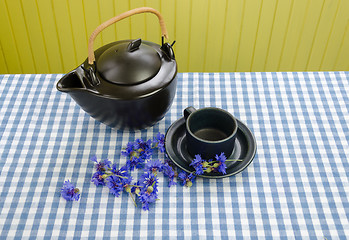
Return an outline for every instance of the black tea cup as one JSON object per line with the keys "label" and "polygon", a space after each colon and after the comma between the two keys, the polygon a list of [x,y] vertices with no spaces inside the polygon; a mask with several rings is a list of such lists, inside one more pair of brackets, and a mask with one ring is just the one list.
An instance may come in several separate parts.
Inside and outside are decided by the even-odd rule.
{"label": "black tea cup", "polygon": [[215,155],[223,152],[228,159],[234,149],[235,138],[238,127],[236,119],[228,112],[222,109],[218,108],[209,107],[196,110],[194,107],[189,107],[184,110],[184,117],[186,121],[186,127],[187,149],[189,154],[193,157],[197,154],[200,154],[203,159],[214,159]]}

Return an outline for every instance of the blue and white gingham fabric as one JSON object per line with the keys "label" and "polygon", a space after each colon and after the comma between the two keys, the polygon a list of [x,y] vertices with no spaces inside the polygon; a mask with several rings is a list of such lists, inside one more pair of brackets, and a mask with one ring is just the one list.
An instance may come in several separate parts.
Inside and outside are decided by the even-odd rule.
{"label": "blue and white gingham fabric", "polygon": [[[113,130],[89,117],[68,95],[57,91],[55,85],[62,75],[0,75],[0,239],[11,238],[55,239],[60,238],[131,238],[136,239],[171,238],[234,239],[238,238],[311,239],[344,239],[349,237],[349,111],[349,72],[313,72],[305,73],[179,73],[177,93],[172,107],[164,119],[152,128],[133,133]],[[199,179],[190,189],[179,185],[168,188],[166,180],[160,175],[159,200],[147,212],[135,207],[126,193],[117,199],[104,187],[96,187],[90,180],[94,170],[89,157],[95,155],[100,159],[106,158],[124,165],[126,159],[120,155],[121,149],[136,138],[152,138],[158,132],[164,133],[173,122],[182,116],[182,110],[189,105],[197,108],[209,106],[220,107],[229,111],[249,127],[256,137],[257,153],[251,165],[240,174],[224,179]],[[59,196],[63,181],[70,179],[81,191],[81,199],[77,202],[68,202]]]}

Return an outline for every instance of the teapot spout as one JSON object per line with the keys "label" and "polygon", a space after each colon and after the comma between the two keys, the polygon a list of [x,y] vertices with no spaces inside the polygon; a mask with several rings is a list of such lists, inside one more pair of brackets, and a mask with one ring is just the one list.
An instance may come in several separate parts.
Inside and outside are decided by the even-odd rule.
{"label": "teapot spout", "polygon": [[80,75],[76,70],[74,70],[69,73],[63,76],[58,82],[56,86],[58,91],[65,92],[70,92],[76,90],[85,90],[86,88],[86,87],[81,76]]}

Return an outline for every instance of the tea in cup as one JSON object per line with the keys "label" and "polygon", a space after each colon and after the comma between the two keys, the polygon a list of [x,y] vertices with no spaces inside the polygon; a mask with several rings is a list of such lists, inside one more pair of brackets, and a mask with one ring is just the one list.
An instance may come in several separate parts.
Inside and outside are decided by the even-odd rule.
{"label": "tea in cup", "polygon": [[189,154],[193,157],[199,153],[203,159],[213,159],[216,154],[220,154],[223,152],[227,158],[231,155],[234,149],[235,139],[238,127],[236,119],[228,112],[222,109],[212,107],[202,108],[197,110],[193,107],[189,107],[184,110],[184,116],[186,123],[186,127],[187,149]]}

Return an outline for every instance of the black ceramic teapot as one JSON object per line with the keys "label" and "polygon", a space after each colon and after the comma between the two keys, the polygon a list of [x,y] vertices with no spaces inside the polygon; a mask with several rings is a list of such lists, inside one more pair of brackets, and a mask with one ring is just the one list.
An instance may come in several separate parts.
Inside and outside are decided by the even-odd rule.
{"label": "black ceramic teapot", "polygon": [[[172,47],[174,42],[172,44],[164,43],[164,37],[167,38],[167,32],[163,18],[159,12],[151,8],[145,7],[131,10],[109,20],[97,27],[90,37],[88,45],[88,58],[78,67],[61,78],[56,85],[59,91],[68,93],[81,107],[85,111],[95,119],[111,127],[121,129],[140,129],[151,126],[161,120],[169,109],[175,96],[177,79],[177,65]],[[162,33],[162,45],[140,39],[117,41],[103,46],[95,51],[93,49],[93,43],[97,35],[105,28],[116,22],[132,15],[145,12],[149,12],[154,14],[158,17]]]}

